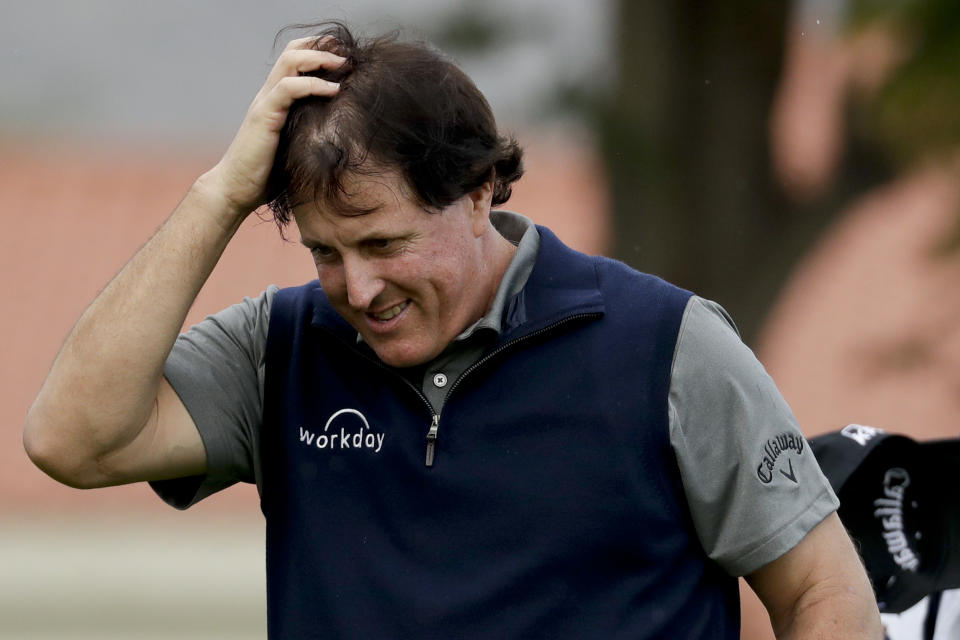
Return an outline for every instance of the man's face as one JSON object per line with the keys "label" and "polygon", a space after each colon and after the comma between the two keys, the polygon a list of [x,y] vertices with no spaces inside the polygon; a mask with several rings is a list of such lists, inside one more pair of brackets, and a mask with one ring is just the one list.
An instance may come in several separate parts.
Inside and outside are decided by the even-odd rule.
{"label": "man's face", "polygon": [[396,367],[414,366],[433,359],[460,333],[488,310],[495,288],[484,268],[482,233],[488,221],[489,203],[473,195],[465,196],[440,212],[430,213],[420,207],[396,173],[375,176],[352,175],[345,182],[353,204],[376,208],[372,213],[350,217],[319,209],[311,202],[293,208],[302,243],[311,250],[324,292],[336,310],[355,328],[383,362]]}

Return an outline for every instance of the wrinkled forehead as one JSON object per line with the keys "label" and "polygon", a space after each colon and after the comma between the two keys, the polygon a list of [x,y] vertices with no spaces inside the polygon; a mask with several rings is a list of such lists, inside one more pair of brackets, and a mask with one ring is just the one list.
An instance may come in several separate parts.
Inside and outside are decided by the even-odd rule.
{"label": "wrinkled forehead", "polygon": [[343,171],[326,178],[327,188],[317,188],[320,184],[306,185],[300,189],[293,201],[292,209],[308,206],[321,212],[344,216],[354,216],[368,214],[386,208],[408,206],[416,202],[413,190],[400,170],[371,162],[367,162],[357,168]]}
{"label": "wrinkled forehead", "polygon": [[345,247],[356,247],[376,239],[410,237],[416,235],[429,235],[441,218],[431,214],[415,199],[405,196],[402,182],[382,176],[357,175],[350,183],[350,188],[356,192],[346,199],[351,208],[345,211],[343,205],[329,204],[327,200],[315,201],[309,200],[292,209],[292,216],[302,244],[310,248],[325,246],[341,249]]}
{"label": "wrinkled forehead", "polygon": [[398,170],[385,168],[378,166],[365,166],[361,170],[344,172],[339,176],[336,188],[331,190],[304,189],[294,201],[292,208],[295,216],[299,219],[303,216],[319,214],[332,218],[349,218],[387,211],[406,211],[412,209],[423,209],[406,180]]}

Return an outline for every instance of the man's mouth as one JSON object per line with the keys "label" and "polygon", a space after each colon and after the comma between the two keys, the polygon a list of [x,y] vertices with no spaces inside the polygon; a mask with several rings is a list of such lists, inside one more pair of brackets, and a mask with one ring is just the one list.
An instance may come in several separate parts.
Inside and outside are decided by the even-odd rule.
{"label": "man's mouth", "polygon": [[380,322],[386,322],[400,314],[409,304],[410,300],[405,300],[405,301],[386,310],[376,313],[368,313],[369,316]]}

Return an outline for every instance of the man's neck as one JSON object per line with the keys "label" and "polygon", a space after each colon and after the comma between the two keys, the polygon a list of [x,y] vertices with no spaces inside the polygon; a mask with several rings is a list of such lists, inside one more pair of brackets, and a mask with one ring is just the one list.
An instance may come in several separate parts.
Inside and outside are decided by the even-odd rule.
{"label": "man's neck", "polygon": [[484,296],[485,302],[482,312],[473,320],[475,321],[487,314],[490,310],[497,292],[505,273],[517,251],[517,247],[498,232],[491,226],[485,240],[488,244],[487,258],[484,262],[484,272],[482,276],[486,281]]}

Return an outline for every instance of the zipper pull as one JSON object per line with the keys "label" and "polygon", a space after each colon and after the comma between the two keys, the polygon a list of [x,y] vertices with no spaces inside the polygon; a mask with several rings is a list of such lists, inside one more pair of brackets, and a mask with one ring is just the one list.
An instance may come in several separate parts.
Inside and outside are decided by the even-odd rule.
{"label": "zipper pull", "polygon": [[433,414],[432,421],[430,428],[426,437],[427,441],[425,466],[432,467],[435,455],[435,451],[439,421],[439,414]]}

